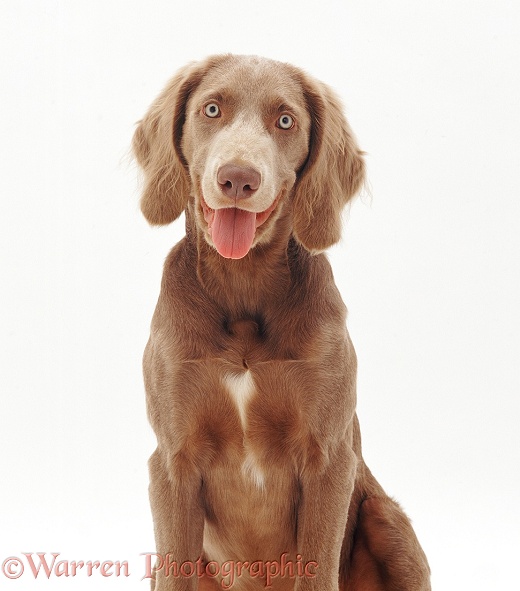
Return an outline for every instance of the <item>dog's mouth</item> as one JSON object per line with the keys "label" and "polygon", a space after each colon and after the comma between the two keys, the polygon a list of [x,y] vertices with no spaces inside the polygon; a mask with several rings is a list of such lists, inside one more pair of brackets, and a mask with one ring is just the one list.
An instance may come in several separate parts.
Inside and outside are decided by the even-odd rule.
{"label": "dog's mouth", "polygon": [[208,226],[208,232],[214,245],[221,256],[232,259],[240,259],[247,255],[253,244],[257,228],[264,224],[276,208],[280,198],[279,194],[270,207],[261,212],[252,212],[236,207],[213,209],[207,205],[201,193],[200,198],[204,218]]}

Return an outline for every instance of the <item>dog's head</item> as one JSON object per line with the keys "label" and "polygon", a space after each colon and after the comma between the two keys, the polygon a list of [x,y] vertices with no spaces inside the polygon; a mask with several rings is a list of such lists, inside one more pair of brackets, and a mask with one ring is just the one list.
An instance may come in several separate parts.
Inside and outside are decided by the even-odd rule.
{"label": "dog's head", "polygon": [[186,207],[190,196],[194,198],[196,222],[208,242],[225,258],[242,258],[258,243],[269,241],[275,231],[276,221],[286,206],[291,210],[293,235],[310,252],[322,251],[339,240],[341,231],[341,209],[359,188],[364,178],[364,162],[338,101],[330,89],[293,66],[257,57],[221,55],[185,67],[170,81],[138,126],[133,139],[134,153],[145,174],[145,184],[141,204],[143,213],[150,223],[160,225],[169,223],[176,219]]}

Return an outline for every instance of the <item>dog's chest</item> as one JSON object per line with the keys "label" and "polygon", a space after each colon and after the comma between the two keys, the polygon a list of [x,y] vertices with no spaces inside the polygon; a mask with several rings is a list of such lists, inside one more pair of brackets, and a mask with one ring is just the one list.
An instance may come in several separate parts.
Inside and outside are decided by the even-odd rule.
{"label": "dog's chest", "polygon": [[175,421],[177,439],[199,465],[204,478],[221,469],[238,476],[243,486],[269,490],[272,483],[272,473],[285,474],[284,478],[294,478],[302,464],[302,451],[308,443],[308,425],[302,408],[309,391],[309,374],[304,363],[281,355],[259,319],[246,319],[230,322],[226,327],[225,339],[215,342],[215,349],[204,358],[187,362],[178,376],[179,386],[178,414]]}
{"label": "dog's chest", "polygon": [[250,446],[249,436],[251,429],[248,413],[251,399],[256,394],[255,389],[255,382],[252,374],[249,370],[239,374],[224,373],[222,377],[222,382],[225,392],[229,397],[238,415],[243,435],[243,455],[241,471],[244,478],[252,480],[257,487],[261,488],[265,485],[264,472],[258,463],[258,453]]}
{"label": "dog's chest", "polygon": [[[285,390],[281,379],[282,368],[279,363],[262,362],[254,365],[249,369],[220,365],[218,378],[220,401],[215,400],[219,407],[228,409],[227,414],[234,428],[226,432],[230,438],[218,445],[220,452],[203,471],[203,489],[206,518],[204,541],[205,552],[210,560],[224,560],[226,556],[235,555],[238,547],[243,557],[255,559],[260,545],[270,549],[275,556],[292,550],[295,508],[297,501],[297,472],[294,467],[294,455],[286,441],[287,435],[292,432],[289,417],[297,414],[291,409],[284,415],[281,424],[273,402],[277,398],[276,405],[282,407]],[[221,421],[223,416],[216,413],[207,418],[213,426],[208,432],[219,433],[214,421]],[[273,527],[273,515],[277,515],[277,525]]]}

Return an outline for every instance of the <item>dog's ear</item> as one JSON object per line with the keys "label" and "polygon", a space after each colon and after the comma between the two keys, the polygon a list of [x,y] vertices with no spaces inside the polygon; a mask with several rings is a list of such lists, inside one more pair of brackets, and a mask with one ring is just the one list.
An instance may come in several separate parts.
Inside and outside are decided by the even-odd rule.
{"label": "dog's ear", "polygon": [[299,175],[293,196],[293,231],[297,240],[310,252],[322,252],[341,238],[341,212],[346,203],[353,197],[360,188],[365,178],[365,167],[362,153],[359,149],[344,115],[341,103],[329,87],[304,75],[300,75],[311,119],[311,129],[308,159]]}
{"label": "dog's ear", "polygon": [[209,66],[208,62],[190,64],[182,69],[171,79],[162,92],[152,104],[145,116],[139,123],[133,137],[132,148],[137,161],[144,173],[144,185],[141,200],[141,210],[147,220],[154,225],[165,225],[177,219],[185,208],[190,194],[190,181],[186,163],[180,147],[185,116],[185,107],[190,94],[200,82]]}

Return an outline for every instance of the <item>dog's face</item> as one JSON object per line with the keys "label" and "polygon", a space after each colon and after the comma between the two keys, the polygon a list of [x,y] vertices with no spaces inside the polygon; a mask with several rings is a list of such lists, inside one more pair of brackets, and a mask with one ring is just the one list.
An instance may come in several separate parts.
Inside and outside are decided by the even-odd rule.
{"label": "dog's face", "polygon": [[197,222],[207,240],[225,258],[243,258],[256,243],[269,240],[280,212],[308,155],[311,122],[302,87],[292,77],[291,71],[283,65],[251,57],[212,68],[204,77],[188,100],[180,147],[188,166],[194,193]]}
{"label": "dog's face", "polygon": [[174,77],[154,103],[136,130],[133,142],[134,153],[145,174],[145,184],[141,204],[144,215],[153,224],[171,223],[186,207],[190,197],[194,199],[195,224],[206,240],[225,258],[243,258],[258,244],[268,242],[276,231],[276,221],[284,211],[289,211],[293,237],[311,252],[321,251],[339,240],[341,231],[341,209],[358,189],[364,178],[363,159],[344,116],[339,102],[329,87],[311,78],[295,67],[271,60],[250,56],[220,55],[185,67]]}

